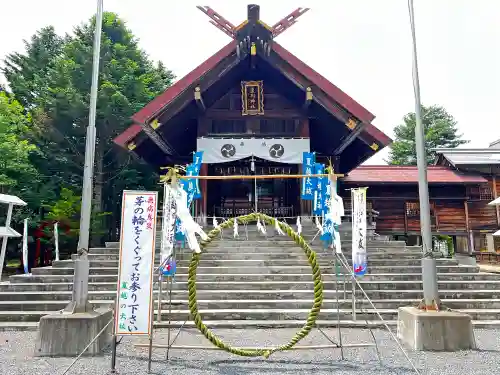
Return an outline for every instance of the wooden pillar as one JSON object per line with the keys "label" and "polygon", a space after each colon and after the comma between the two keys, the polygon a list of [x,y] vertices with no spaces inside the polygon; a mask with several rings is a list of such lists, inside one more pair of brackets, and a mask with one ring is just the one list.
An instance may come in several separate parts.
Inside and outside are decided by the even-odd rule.
{"label": "wooden pillar", "polygon": [[[493,184],[492,188],[494,199],[498,198],[497,186],[496,181],[496,176],[493,176],[492,180],[492,184]],[[498,205],[495,206],[496,211],[497,221],[497,225],[500,226],[500,206]]]}
{"label": "wooden pillar", "polygon": [[[309,118],[303,118],[298,120],[297,129],[297,133],[299,137],[306,138],[310,138],[309,125]],[[309,216],[312,212],[312,208],[311,201],[304,200],[300,199],[300,216]],[[300,180],[299,187],[299,198],[302,190],[302,180]],[[298,174],[302,173],[302,164],[298,164]]]}
{"label": "wooden pillar", "polygon": [[464,202],[465,216],[466,226],[467,238],[468,248],[468,252],[470,255],[474,251],[473,234],[471,230],[470,229],[469,220],[469,216],[468,203],[466,199]]}
{"label": "wooden pillar", "polygon": [[[203,214],[201,215],[207,216],[207,190],[208,180],[204,179],[199,181],[199,183],[201,191],[202,196],[201,201],[200,215]],[[208,164],[204,163],[201,165],[200,172],[200,176],[204,176],[208,175]]]}

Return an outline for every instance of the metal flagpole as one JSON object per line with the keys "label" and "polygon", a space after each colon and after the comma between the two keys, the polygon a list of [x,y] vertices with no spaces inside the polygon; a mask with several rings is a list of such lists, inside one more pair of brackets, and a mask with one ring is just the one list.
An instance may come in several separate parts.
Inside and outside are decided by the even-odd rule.
{"label": "metal flagpole", "polygon": [[418,69],[414,11],[413,0],[408,0],[408,5],[413,47],[413,81],[415,101],[415,118],[416,122],[415,133],[418,174],[421,231],[423,248],[422,270],[423,288],[425,308],[434,309],[439,308],[440,304],[438,293],[437,274],[436,261],[433,257],[432,252],[432,238],[430,214],[429,198],[427,174],[427,162],[425,146],[425,134],[422,122],[421,103],[419,79]]}
{"label": "metal flagpole", "polygon": [[96,129],[95,125],[98,87],[98,82],[101,36],[103,13],[103,0],[98,0],[96,13],[93,52],[92,82],[91,84],[89,114],[89,123],[87,127],[86,138],[85,158],[83,182],[80,224],[77,258],[74,265],[75,271],[74,276],[72,300],[65,310],[68,312],[85,312],[91,309],[88,299],[89,265],[89,261],[87,255],[89,248],[90,222],[91,216],[93,188],[93,174],[95,154],[96,134]]}

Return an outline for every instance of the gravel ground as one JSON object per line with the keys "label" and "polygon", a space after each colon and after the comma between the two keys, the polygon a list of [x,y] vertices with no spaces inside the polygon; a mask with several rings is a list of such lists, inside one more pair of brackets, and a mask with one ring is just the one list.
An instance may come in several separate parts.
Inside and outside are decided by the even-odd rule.
{"label": "gravel ground", "polygon": [[[295,375],[306,374],[355,374],[372,375],[387,374],[394,375],[415,373],[387,332],[382,330],[375,330],[374,334],[378,342],[383,364],[378,363],[375,348],[344,348],[345,360],[340,360],[340,349],[327,349],[276,353],[267,360],[259,358],[246,359],[218,351],[182,350],[172,350],[167,362],[165,349],[154,349],[152,373],[160,375],[196,375],[200,374],[207,375],[217,374],[226,375],[291,374]],[[413,352],[409,354],[421,374],[458,375],[492,375],[499,374],[500,354],[500,330],[476,330],[476,339],[480,349],[476,351],[466,351],[455,353],[431,353]],[[36,332],[0,332],[0,375],[62,375],[67,367],[74,361],[69,358],[37,358],[33,356]],[[290,329],[268,330],[231,330],[219,329],[213,331],[235,346],[253,346],[274,345],[286,342],[297,331]],[[134,343],[147,341],[143,339],[124,338],[118,347],[117,370],[120,375],[138,375],[147,374],[147,348],[137,348]],[[82,358],[67,374],[74,375],[100,375],[109,374],[110,352],[106,351],[103,356],[91,358]],[[343,344],[367,342],[373,342],[369,331],[358,329],[342,329]],[[180,345],[204,345],[208,342],[196,330],[182,330],[176,342]],[[302,341],[300,345],[325,345],[329,343],[316,329],[307,338]],[[167,342],[167,330],[160,330],[155,333],[155,343]],[[324,331],[336,342],[336,329],[328,329]]]}

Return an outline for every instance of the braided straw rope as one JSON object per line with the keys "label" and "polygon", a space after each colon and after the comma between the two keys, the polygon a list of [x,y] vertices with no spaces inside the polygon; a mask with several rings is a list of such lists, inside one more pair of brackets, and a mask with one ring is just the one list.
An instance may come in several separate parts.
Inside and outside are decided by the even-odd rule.
{"label": "braided straw rope", "polygon": [[[194,253],[189,266],[188,277],[189,308],[193,320],[196,326],[205,337],[212,343],[219,348],[233,354],[242,356],[253,357],[262,356],[267,358],[275,352],[289,350],[301,340],[308,335],[314,326],[323,301],[323,284],[319,265],[317,261],[317,256],[304,239],[291,228],[288,224],[278,221],[278,224],[285,233],[295,241],[304,251],[311,267],[314,284],[314,301],[306,321],[302,328],[293,336],[289,343],[270,349],[243,349],[233,347],[223,342],[220,338],[213,334],[203,322],[198,309],[196,294],[196,274],[201,254]],[[208,233],[208,239],[199,243],[202,251],[206,249],[207,245],[215,239],[219,237],[221,230],[233,227],[235,219],[240,224],[244,224],[256,221],[259,219],[270,225],[274,225],[277,219],[271,217],[260,213],[254,213],[230,219]]]}

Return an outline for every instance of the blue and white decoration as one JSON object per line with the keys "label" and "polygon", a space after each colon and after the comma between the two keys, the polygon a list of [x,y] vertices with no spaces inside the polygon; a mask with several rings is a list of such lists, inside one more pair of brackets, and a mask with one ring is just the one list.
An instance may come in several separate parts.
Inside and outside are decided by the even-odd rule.
{"label": "blue and white decoration", "polygon": [[363,276],[367,271],[366,235],[366,188],[351,189],[352,205],[352,253],[353,271],[356,276]]}
{"label": "blue and white decoration", "polygon": [[[187,179],[182,181],[182,188],[186,191],[187,195],[187,207],[190,208],[193,200],[201,198],[201,191],[199,187],[198,179]],[[193,154],[193,163],[188,165],[186,168],[186,176],[199,176],[200,171],[203,159],[203,151],[198,151]],[[178,218],[176,221],[175,238],[178,241],[183,241],[185,238],[184,229],[180,220]]]}
{"label": "blue and white decoration", "polygon": [[[302,175],[312,175],[314,171],[315,157],[315,153],[311,152],[303,152],[303,156]],[[314,188],[312,178],[308,177],[304,177],[306,178],[302,178],[301,199],[304,200],[313,200],[314,196],[313,194]]]}
{"label": "blue and white decoration", "polygon": [[326,246],[334,246],[337,253],[341,253],[341,244],[339,231],[339,227],[341,223],[341,217],[344,216],[344,211],[343,200],[337,193],[337,181],[334,179],[328,179],[324,209],[323,235],[319,238],[324,241]]}
{"label": "blue and white decoration", "polygon": [[[328,179],[324,177],[313,177],[313,186],[315,187],[314,191],[313,208],[313,214],[319,216],[323,215],[324,198],[326,191],[326,184]],[[325,168],[324,164],[316,163],[314,165],[314,174],[324,174]]]}

